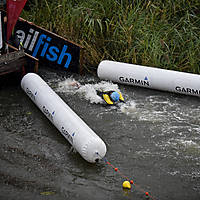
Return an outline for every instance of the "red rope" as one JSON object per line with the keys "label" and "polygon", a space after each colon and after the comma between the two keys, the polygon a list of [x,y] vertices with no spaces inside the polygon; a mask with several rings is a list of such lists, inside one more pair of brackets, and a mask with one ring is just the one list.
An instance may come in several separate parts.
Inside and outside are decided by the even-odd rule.
{"label": "red rope", "polygon": [[134,181],[130,179],[126,176],[117,168],[112,164],[105,158],[104,159],[106,163],[106,164],[110,166],[124,178],[130,182],[131,184],[135,185],[136,188],[141,192],[145,194],[145,196],[151,198],[153,200],[155,200],[155,198],[148,193],[150,192],[147,192],[138,185],[137,184],[133,182]]}

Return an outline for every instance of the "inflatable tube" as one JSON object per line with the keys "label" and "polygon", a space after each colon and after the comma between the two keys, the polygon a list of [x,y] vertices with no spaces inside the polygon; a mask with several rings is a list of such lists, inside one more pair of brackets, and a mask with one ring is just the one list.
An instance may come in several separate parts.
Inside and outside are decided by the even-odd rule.
{"label": "inflatable tube", "polygon": [[95,134],[93,130],[89,128],[87,124],[62,100],[48,85],[41,77],[36,74],[32,73],[27,73],[23,78],[21,82],[21,87],[31,99],[38,107],[43,113],[55,126],[61,133],[80,154],[83,158],[89,162],[94,163],[105,156],[106,152],[106,145],[99,136]]}
{"label": "inflatable tube", "polygon": [[196,96],[200,96],[200,75],[181,72],[150,67],[136,65],[118,62],[103,60],[99,65],[97,71],[98,76],[100,79],[109,80],[123,84],[125,84],[160,90],[190,95]]}

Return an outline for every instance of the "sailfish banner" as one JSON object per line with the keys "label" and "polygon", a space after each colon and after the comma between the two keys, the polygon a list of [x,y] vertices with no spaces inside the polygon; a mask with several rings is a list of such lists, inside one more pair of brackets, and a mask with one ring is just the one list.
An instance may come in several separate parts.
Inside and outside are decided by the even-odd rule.
{"label": "sailfish banner", "polygon": [[12,31],[20,15],[22,10],[25,5],[27,0],[7,0],[7,41],[8,41],[12,33]]}

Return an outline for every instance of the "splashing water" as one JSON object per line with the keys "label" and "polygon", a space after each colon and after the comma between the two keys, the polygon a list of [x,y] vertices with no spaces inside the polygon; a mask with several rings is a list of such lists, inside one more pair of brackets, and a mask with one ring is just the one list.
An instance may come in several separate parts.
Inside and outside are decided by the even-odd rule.
{"label": "splashing water", "polygon": [[[65,80],[58,83],[57,93],[58,92],[72,94],[78,94],[80,97],[90,101],[90,103],[101,104],[105,104],[104,100],[100,97],[98,96],[96,91],[98,90],[101,91],[107,91],[112,90],[120,92],[118,85],[111,82],[106,81],[102,81],[98,83],[93,83],[95,84],[88,83],[81,85],[80,82],[77,81],[73,78],[69,78]],[[136,108],[136,104],[134,100],[131,100],[124,103],[118,103],[119,111],[127,115],[132,116],[137,111]],[[112,109],[111,106],[110,109]]]}
{"label": "splashing water", "polygon": [[89,83],[82,85],[77,81],[73,78],[69,78],[61,82],[59,82],[57,90],[57,92],[67,93],[74,94],[78,94],[81,98],[85,98],[85,99],[90,101],[90,103],[93,103],[98,104],[98,103],[102,104],[106,103],[102,100],[102,98],[98,96],[96,91],[98,90],[101,91],[110,91],[108,90],[120,91],[117,84],[114,84],[110,82],[104,81],[102,81],[98,83],[93,84]]}
{"label": "splashing water", "polygon": [[[151,95],[142,100],[138,99],[135,100],[131,99],[127,101],[125,98],[126,103],[118,103],[117,107],[118,112],[124,113],[132,119],[145,122],[151,122],[152,124],[150,127],[151,131],[149,136],[153,138],[157,138],[157,142],[156,146],[169,151],[169,150],[174,149],[170,152],[176,151],[177,154],[184,153],[185,156],[190,153],[194,156],[198,155],[200,150],[199,145],[199,139],[197,139],[197,135],[199,135],[199,117],[199,113],[200,107],[185,107],[183,112],[181,108],[181,104],[175,99],[164,98],[161,96]],[[114,90],[119,91],[118,85],[111,82],[102,81],[98,83],[92,83],[81,84],[71,77],[65,80],[66,81],[59,82],[57,90],[60,92],[75,94],[79,95],[80,97],[90,101],[90,103],[101,104],[106,103],[97,95],[96,90]],[[114,106],[109,107],[109,111],[117,108]],[[166,137],[166,135],[170,136],[170,139]],[[131,120],[129,123],[132,124]]]}
{"label": "splashing water", "polygon": [[127,115],[131,115],[136,112],[136,105],[135,101],[131,100],[131,101],[126,102],[126,104],[121,104],[120,108],[121,112],[127,114]]}
{"label": "splashing water", "polygon": [[58,88],[57,86],[56,91],[62,93],[66,93],[75,94],[77,91],[79,82],[78,82],[73,78],[69,78],[65,80],[58,83]]}

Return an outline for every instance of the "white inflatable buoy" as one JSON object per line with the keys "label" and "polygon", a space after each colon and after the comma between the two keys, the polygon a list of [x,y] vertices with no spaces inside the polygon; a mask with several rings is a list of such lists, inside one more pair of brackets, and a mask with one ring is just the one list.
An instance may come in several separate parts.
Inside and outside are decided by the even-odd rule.
{"label": "white inflatable buoy", "polygon": [[43,113],[55,126],[61,133],[71,144],[80,154],[83,158],[89,162],[94,163],[105,156],[106,152],[106,145],[98,135],[96,135],[94,131],[90,128],[88,126],[68,105],[55,93],[41,77],[36,74],[32,73],[27,73],[23,78],[21,82],[21,87],[31,99],[38,107]]}
{"label": "white inflatable buoy", "polygon": [[111,61],[103,60],[99,65],[97,71],[98,76],[100,79],[109,80],[123,84],[125,84],[160,90],[196,96],[200,96],[200,75],[188,73],[162,69],[156,68],[137,65],[125,63]]}

